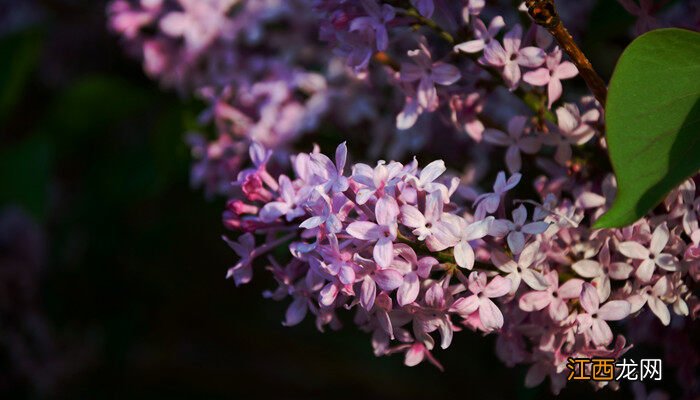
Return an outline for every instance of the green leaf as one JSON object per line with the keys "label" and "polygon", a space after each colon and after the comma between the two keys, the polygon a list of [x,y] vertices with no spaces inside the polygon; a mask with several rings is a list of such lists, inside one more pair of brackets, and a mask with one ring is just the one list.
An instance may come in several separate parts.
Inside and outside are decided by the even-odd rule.
{"label": "green leaf", "polygon": [[612,77],[607,100],[606,113],[607,140],[610,157],[618,184],[618,193],[612,208],[595,223],[595,228],[619,227],[634,223],[660,203],[669,191],[700,170],[700,33],[679,29],[660,29],[644,34],[631,43],[621,56]]}

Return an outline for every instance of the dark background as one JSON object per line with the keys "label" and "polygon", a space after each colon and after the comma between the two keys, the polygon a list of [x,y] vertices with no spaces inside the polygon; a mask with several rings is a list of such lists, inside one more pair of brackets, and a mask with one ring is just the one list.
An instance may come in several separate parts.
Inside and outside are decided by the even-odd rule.
{"label": "dark background", "polygon": [[[8,332],[19,332],[28,349],[29,370],[12,355],[11,344],[0,340],[0,398],[240,398],[432,398],[537,399],[549,397],[548,382],[531,391],[522,387],[526,368],[507,369],[494,355],[494,336],[483,338],[471,332],[458,333],[449,350],[435,352],[447,370],[443,373],[426,363],[412,369],[402,365],[403,356],[374,358],[368,335],[347,324],[343,331],[318,333],[310,318],[292,329],[281,326],[286,305],[262,299],[261,291],[273,287],[272,277],[258,271],[252,284],[237,289],[224,275],[235,254],[220,240],[222,199],[206,202],[202,192],[188,187],[189,154],[183,140],[203,105],[162,90],[142,73],[138,61],[127,58],[119,41],[106,30],[104,1],[38,1],[28,24],[0,36],[0,211],[28,217],[25,228],[40,235],[36,242],[22,241],[30,249],[16,250],[17,239],[0,243],[0,269],[18,268],[29,283],[5,290],[0,338]],[[590,19],[595,26],[583,43],[604,76],[608,76],[627,39],[626,30],[632,20],[615,2],[605,0]],[[562,399],[594,395],[588,384],[571,384],[562,394]],[[0,22],[23,1],[0,0]],[[23,322],[29,314],[44,322],[38,333],[28,330]],[[630,398],[629,391],[595,393],[607,398]],[[32,270],[25,253],[42,255]],[[21,291],[27,285],[35,290],[29,295]]]}

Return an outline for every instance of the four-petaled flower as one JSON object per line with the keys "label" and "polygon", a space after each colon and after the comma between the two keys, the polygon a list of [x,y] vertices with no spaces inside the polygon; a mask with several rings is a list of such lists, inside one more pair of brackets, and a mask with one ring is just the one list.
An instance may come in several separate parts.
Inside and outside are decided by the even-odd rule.
{"label": "four-petaled flower", "polygon": [[540,221],[531,222],[526,224],[527,216],[527,211],[524,205],[521,205],[513,211],[513,221],[503,219],[495,220],[491,226],[490,234],[498,237],[507,236],[507,242],[509,247],[514,254],[520,254],[525,246],[525,234],[535,235],[543,233],[550,225],[548,222]]}
{"label": "four-petaled flower", "polygon": [[666,222],[656,227],[652,235],[649,248],[644,247],[639,242],[632,241],[621,242],[618,246],[620,253],[632,259],[642,260],[635,272],[635,276],[643,282],[650,282],[656,266],[667,271],[676,271],[678,262],[675,257],[671,254],[663,252],[669,240],[669,231]]}
{"label": "four-petaled flower", "polygon": [[529,287],[535,290],[545,290],[548,284],[542,273],[538,271],[534,268],[537,254],[540,246],[540,242],[534,242],[526,247],[519,256],[517,262],[509,258],[500,252],[496,252],[492,253],[492,260],[498,269],[506,273],[506,277],[513,283],[509,294],[515,294],[520,286],[521,280],[525,282]]}
{"label": "four-petaled flower", "polygon": [[359,0],[368,15],[356,18],[351,21],[349,30],[352,32],[356,31],[365,32],[371,32],[374,34],[377,50],[382,51],[386,50],[389,42],[386,24],[393,20],[396,13],[394,8],[387,4],[379,5],[376,0]]}
{"label": "four-petaled flower", "polygon": [[547,86],[548,94],[548,108],[551,108],[553,103],[561,97],[563,91],[561,81],[563,79],[569,79],[575,77],[578,73],[576,66],[572,63],[567,61],[561,62],[562,51],[557,47],[553,52],[547,55],[545,60],[546,68],[539,68],[535,70],[527,72],[523,75],[523,80],[528,83],[535,86]]}
{"label": "four-petaled flower", "polygon": [[528,154],[534,154],[539,151],[541,144],[540,140],[535,136],[523,135],[527,122],[527,118],[523,116],[516,116],[510,119],[507,129],[507,134],[499,130],[491,128],[485,129],[483,137],[486,142],[507,147],[505,158],[508,169],[510,173],[519,172],[522,165],[521,152]]}
{"label": "four-petaled flower", "polygon": [[481,194],[476,199],[474,203],[476,208],[475,215],[475,219],[483,219],[488,214],[493,214],[498,208],[502,198],[508,191],[516,186],[520,181],[521,177],[521,173],[514,173],[506,181],[505,173],[501,171],[498,174],[495,182],[493,186],[493,192]]}
{"label": "four-petaled flower", "polygon": [[594,286],[587,282],[583,284],[580,296],[580,304],[586,312],[580,313],[577,317],[580,331],[587,332],[594,344],[598,346],[611,344],[613,337],[611,330],[606,321],[618,321],[628,316],[631,310],[631,306],[629,302],[624,300],[612,300],[600,306],[600,302],[607,299],[600,299],[597,291]]}
{"label": "four-petaled flower", "polygon": [[399,213],[398,206],[393,198],[383,197],[377,201],[375,208],[375,212],[377,223],[366,221],[357,221],[350,224],[347,228],[347,233],[356,238],[361,240],[376,241],[373,252],[374,259],[379,266],[384,268],[388,268],[393,258],[393,243],[397,236],[397,217]]}
{"label": "four-petaled flower", "polygon": [[545,54],[543,50],[535,46],[530,47],[520,48],[521,44],[522,30],[521,25],[517,25],[505,35],[503,42],[503,47],[497,40],[492,40],[484,49],[483,56],[479,59],[480,63],[501,69],[503,78],[507,87],[512,90],[516,89],[521,78],[520,66],[534,68],[540,66],[544,62]]}
{"label": "four-petaled flower", "polygon": [[511,286],[511,282],[507,279],[500,276],[495,276],[487,285],[487,277],[485,273],[474,271],[468,276],[468,287],[472,295],[467,297],[460,298],[453,303],[450,310],[468,318],[472,315],[476,316],[486,332],[500,329],[504,322],[502,312],[491,299],[501,297],[509,293]]}
{"label": "four-petaled flower", "polygon": [[541,310],[547,307],[550,317],[556,321],[563,321],[569,314],[566,300],[579,297],[584,281],[579,279],[569,279],[563,285],[559,286],[558,275],[557,271],[552,271],[544,276],[548,286],[544,291],[532,291],[524,294],[519,301],[519,307],[524,311],[531,312]]}
{"label": "four-petaled flower", "polygon": [[500,16],[495,16],[492,20],[487,28],[481,19],[475,19],[473,24],[474,30],[474,35],[475,39],[464,42],[454,46],[454,51],[457,52],[462,51],[468,53],[476,53],[481,51],[494,40],[494,38],[505,25],[504,19]]}
{"label": "four-petaled flower", "polygon": [[454,66],[450,64],[442,62],[433,62],[431,56],[430,52],[424,43],[420,43],[419,48],[408,52],[409,58],[410,56],[414,63],[403,63],[401,67],[400,78],[402,82],[412,82],[419,81],[417,91],[418,104],[426,109],[432,110],[436,108],[438,104],[438,98],[436,84],[448,86],[458,81],[461,77],[459,70]]}

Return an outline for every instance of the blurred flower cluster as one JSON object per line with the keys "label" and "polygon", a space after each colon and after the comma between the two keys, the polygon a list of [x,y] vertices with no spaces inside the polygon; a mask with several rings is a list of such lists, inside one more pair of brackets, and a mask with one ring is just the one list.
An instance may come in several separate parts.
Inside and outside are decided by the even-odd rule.
{"label": "blurred flower cluster", "polygon": [[[617,186],[606,160],[602,107],[582,92],[577,70],[546,31],[531,23],[524,8],[507,1],[445,0],[250,0],[114,0],[109,9],[111,27],[122,35],[129,50],[143,58],[145,71],[165,85],[206,101],[201,123],[213,122],[217,132],[213,140],[198,134],[187,137],[195,156],[192,182],[229,199],[223,215],[224,227],[239,235],[225,239],[239,259],[227,274],[238,286],[252,280],[254,266],[266,265],[279,285],[264,296],[291,300],[283,323],[293,326],[312,314],[319,329],[341,327],[338,312],[353,310],[355,324],[371,334],[375,355],[404,353],[407,366],[426,360],[442,368],[433,354],[437,341],[442,349],[449,347],[455,331],[465,329],[498,335],[496,353],[507,365],[528,364],[525,386],[537,386],[547,378],[555,394],[565,386],[567,357],[620,357],[631,347],[623,332],[652,319],[679,329],[700,313],[695,287],[700,277],[700,203],[694,178],[685,182],[648,216],[625,228],[594,230],[591,225],[610,207]],[[650,1],[619,1],[638,20],[635,35],[657,26],[678,25],[697,30],[700,24],[694,2],[679,1],[661,10]],[[311,153],[295,152],[302,134],[329,131],[349,142],[371,143],[371,148],[351,155],[343,142],[329,158],[317,145]],[[455,149],[469,148],[450,164],[463,170],[449,172],[440,152],[426,163],[388,161],[437,147],[431,137]],[[558,3],[563,21],[589,14],[596,1]],[[697,368],[698,358],[690,340],[677,340],[673,353],[689,355],[679,373]],[[685,396],[698,396],[697,381],[685,380]],[[569,26],[574,35],[584,34],[586,27],[578,18]],[[617,382],[593,382],[598,386],[616,386]],[[289,248],[286,257],[271,250]],[[350,164],[348,158],[372,162]]]}

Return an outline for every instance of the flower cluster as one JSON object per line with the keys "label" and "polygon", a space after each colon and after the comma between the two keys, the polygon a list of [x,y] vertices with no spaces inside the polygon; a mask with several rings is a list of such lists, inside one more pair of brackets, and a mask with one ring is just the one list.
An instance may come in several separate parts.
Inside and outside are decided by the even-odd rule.
{"label": "flower cluster", "polygon": [[[510,196],[522,175],[499,173],[492,189],[471,202],[458,199],[462,183],[445,175],[446,167],[440,159],[420,168],[415,159],[407,164],[379,161],[375,166],[359,163],[348,169],[345,143],[337,147],[334,161],[317,150],[309,154],[301,153],[292,158],[294,177],[281,174],[274,178],[267,169],[271,153],[254,143],[250,151],[256,167],[241,172],[236,183],[241,195],[229,201],[224,217],[225,227],[244,233],[235,240],[224,238],[241,259],[227,273],[240,285],[252,279],[254,261],[282,244],[288,245],[290,257],[283,261],[269,255],[266,260],[279,286],[265,295],[276,300],[291,298],[284,325],[296,325],[309,314],[314,315],[318,329],[339,327],[338,311],[355,310],[355,324],[371,334],[375,355],[405,352],[405,364],[414,365],[425,359],[440,366],[432,353],[437,340],[446,349],[460,327],[498,335],[497,353],[508,365],[531,364],[525,385],[535,386],[549,376],[555,394],[565,383],[567,357],[621,356],[629,347],[621,334],[615,341],[610,324],[648,310],[667,326],[674,314],[680,318],[699,313],[700,307],[687,286],[700,279],[700,259],[696,243],[682,237],[700,238],[696,213],[699,202],[692,179],[666,200],[669,212],[652,216],[624,229],[591,230],[583,223],[593,220],[609,203],[605,195],[576,185],[573,179],[539,182],[540,201],[519,201]],[[614,192],[614,180],[608,179],[608,197]]]}
{"label": "flower cluster", "polygon": [[[628,228],[593,230],[593,223],[611,206],[617,183],[604,162],[606,146],[601,105],[589,96],[580,96],[578,70],[544,29],[530,23],[524,7],[513,7],[510,1],[376,0],[114,0],[109,7],[111,26],[142,59],[148,73],[185,94],[194,94],[209,104],[201,122],[214,124],[218,135],[212,140],[198,133],[187,136],[195,157],[192,181],[228,198],[222,223],[236,235],[225,239],[239,257],[227,274],[238,285],[251,281],[255,267],[267,266],[280,285],[266,297],[291,300],[283,323],[293,326],[312,314],[319,329],[340,327],[339,312],[353,310],[357,326],[370,333],[376,355],[404,353],[407,366],[426,360],[440,367],[434,354],[437,340],[444,349],[461,328],[498,335],[497,355],[508,365],[529,364],[526,386],[538,385],[548,377],[554,393],[565,385],[567,357],[619,357],[629,349],[625,332],[633,333],[634,320],[655,321],[664,326],[688,322],[700,313],[695,287],[700,276],[700,202],[693,178],[678,188],[652,213]],[[666,24],[698,29],[697,6],[685,0],[666,7],[620,0],[622,6],[639,18],[636,32]],[[419,169],[418,161],[347,165],[348,149],[342,143],[332,158],[315,151],[291,155],[303,132],[324,143],[341,136],[365,151],[357,160],[407,160],[412,153],[436,160]],[[559,14],[575,37],[586,33],[585,22],[596,2],[557,2]],[[272,256],[271,250],[288,246],[288,257]],[[463,169],[448,176],[446,164]],[[292,175],[284,173],[286,160],[291,159]],[[494,178],[487,191],[478,185]],[[693,343],[679,343],[690,354]]]}

